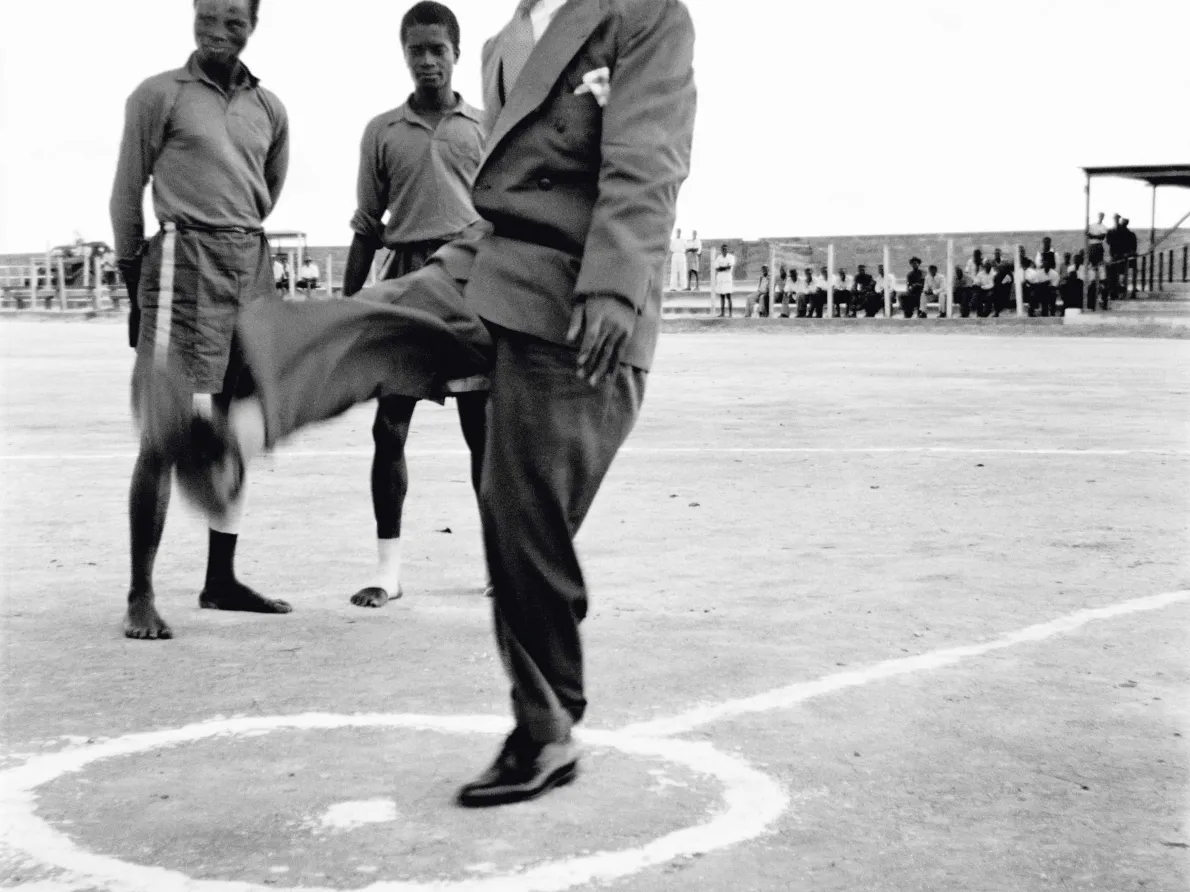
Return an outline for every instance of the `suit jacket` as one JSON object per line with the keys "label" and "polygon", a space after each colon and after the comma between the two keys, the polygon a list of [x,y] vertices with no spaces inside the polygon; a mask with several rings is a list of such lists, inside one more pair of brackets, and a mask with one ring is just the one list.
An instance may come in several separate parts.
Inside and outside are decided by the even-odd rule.
{"label": "suit jacket", "polygon": [[[663,270],[674,222],[679,187],[688,175],[696,102],[692,63],[694,35],[691,18],[681,0],[570,0],[556,15],[536,45],[510,96],[502,95],[501,34],[486,42],[482,63],[489,141],[474,184],[473,201],[486,224],[440,250],[436,260],[464,285],[467,302],[489,323],[563,344],[577,297],[600,294],[620,297],[637,309],[637,322],[623,361],[648,370],[659,330]],[[602,109],[592,94],[574,95],[585,74],[605,66],[610,72],[610,97]]]}

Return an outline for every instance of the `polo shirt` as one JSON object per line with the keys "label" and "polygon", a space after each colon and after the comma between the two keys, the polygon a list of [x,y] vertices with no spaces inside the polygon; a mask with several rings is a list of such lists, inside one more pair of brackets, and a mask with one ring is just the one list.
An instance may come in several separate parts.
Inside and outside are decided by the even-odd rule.
{"label": "polo shirt", "polygon": [[259,229],[276,203],[285,180],[289,157],[289,133],[286,109],[275,95],[259,86],[259,80],[240,62],[229,93],[205,75],[193,53],[184,67],[153,76],[139,85],[126,102],[125,123],[110,207],[117,258],[132,259],[144,241],[143,194],[151,178],[154,211],[159,221],[201,227]]}
{"label": "polo shirt", "polygon": [[412,109],[409,102],[373,118],[366,127],[361,142],[357,189],[357,208],[350,225],[353,232],[386,247],[451,238],[481,219],[471,200],[471,189],[482,158],[485,139],[481,113],[456,95],[456,104],[435,126]]}

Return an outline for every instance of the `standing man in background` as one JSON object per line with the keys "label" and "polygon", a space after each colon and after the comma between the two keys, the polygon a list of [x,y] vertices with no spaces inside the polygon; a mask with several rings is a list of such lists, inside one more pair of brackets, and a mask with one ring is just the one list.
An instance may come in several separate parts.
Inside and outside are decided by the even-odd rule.
{"label": "standing man in background", "polygon": [[1090,224],[1087,230],[1088,250],[1089,282],[1093,278],[1094,284],[1093,293],[1097,303],[1102,297],[1104,309],[1107,309],[1107,298],[1104,286],[1104,269],[1105,251],[1108,233],[1108,228],[1104,222],[1105,213],[1099,212],[1095,223]]}
{"label": "standing man in background", "polygon": [[[1134,231],[1129,228],[1129,218],[1121,218],[1121,235],[1120,242],[1124,260],[1123,277],[1124,281],[1121,287],[1121,297],[1128,297],[1128,281],[1130,277],[1135,282],[1137,267],[1138,239]],[[1131,296],[1135,298],[1135,292]]]}
{"label": "standing man in background", "polygon": [[[184,67],[150,77],[127,100],[124,130],[110,206],[118,263],[135,310],[129,338],[137,353],[132,382],[133,408],[144,432],[158,420],[141,411],[142,401],[166,361],[182,375],[200,414],[226,409],[239,384],[242,361],[232,334],[241,309],[255,300],[276,298],[271,260],[262,225],[281,193],[288,166],[289,136],[286,109],[239,60],[258,22],[259,0],[197,0],[194,6],[196,49]],[[129,495],[131,580],[123,633],[141,639],[169,639],[173,633],[154,607],[153,570],[170,500],[172,464],[149,436],[142,435]],[[235,579],[234,560],[243,507],[243,491],[238,499],[210,523],[206,577],[199,601],[204,608],[272,613],[290,612],[287,602],[265,598]],[[144,190],[151,178],[154,209],[162,229],[146,243],[142,210]]]}
{"label": "standing man in background", "polygon": [[719,298],[720,306],[719,317],[724,317],[725,311],[729,318],[732,314],[732,301],[734,282],[734,272],[736,261],[734,254],[729,253],[727,243],[720,245],[720,252],[713,258],[712,267],[713,291]]}
{"label": "standing man in background", "polygon": [[701,256],[703,248],[701,240],[695,230],[686,245],[687,279],[687,290],[691,291],[700,286],[700,276]]}
{"label": "standing man in background", "polygon": [[[374,118],[366,127],[361,142],[356,211],[351,222],[353,235],[344,278],[344,296],[353,296],[364,286],[378,248],[390,251],[380,279],[395,279],[421,268],[433,253],[479,220],[470,192],[484,151],[485,133],[482,114],[452,89],[453,70],[460,53],[460,28],[455,14],[443,4],[426,0],[408,9],[400,24],[400,40],[415,90],[405,103]],[[371,579],[350,598],[353,605],[378,608],[402,595],[400,576],[403,507],[409,484],[405,447],[418,398],[440,398],[427,388],[422,394],[380,396],[373,427],[374,453],[371,474],[371,492],[376,524],[378,562]],[[455,396],[463,434],[471,454],[471,483],[478,496],[482,465],[487,382],[483,377],[453,382],[446,388]]]}
{"label": "standing man in background", "polygon": [[670,243],[670,262],[669,291],[678,291],[682,289],[684,276],[686,243],[681,234],[681,229],[677,229]]}

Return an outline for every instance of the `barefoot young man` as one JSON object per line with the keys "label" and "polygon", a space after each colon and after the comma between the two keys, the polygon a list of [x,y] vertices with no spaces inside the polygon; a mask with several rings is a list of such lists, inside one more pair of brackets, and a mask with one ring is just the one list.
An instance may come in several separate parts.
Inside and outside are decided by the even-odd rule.
{"label": "barefoot young man", "polygon": [[[256,26],[260,0],[196,0],[194,5],[196,50],[184,67],[148,78],[128,98],[122,144],[110,205],[118,261],[140,319],[129,330],[137,354],[132,383],[134,412],[145,431],[158,422],[142,411],[146,393],[155,386],[159,368],[166,362],[181,373],[200,410],[227,404],[239,380],[241,364],[232,339],[238,313],[248,302],[276,297],[269,252],[262,225],[280,195],[288,164],[288,123],[285,109],[239,59]],[[171,638],[173,633],[154,608],[153,569],[170,499],[172,463],[150,438],[143,435],[130,490],[131,580],[124,630],[128,637],[146,639]],[[288,603],[263,597],[235,579],[234,558],[242,508],[242,493],[210,524],[208,562],[200,603],[205,608],[274,613],[290,612]],[[146,242],[142,209],[144,188],[150,180],[160,231]]]}
{"label": "barefoot young man", "polygon": [[[481,112],[467,104],[452,88],[453,71],[460,54],[460,28],[454,13],[443,4],[428,0],[412,6],[401,20],[400,37],[406,62],[416,89],[404,104],[373,119],[366,127],[361,144],[356,211],[350,224],[354,233],[346,268],[344,294],[352,297],[363,287],[377,250],[382,247],[390,251],[381,279],[395,279],[421,268],[433,253],[480,219],[471,200],[471,187],[482,156],[484,132]],[[371,490],[377,533],[378,564],[370,581],[350,599],[356,606],[379,607],[401,595],[401,526],[404,503],[409,484],[405,446],[418,397],[436,397],[430,391],[414,395],[396,395],[379,398],[373,429],[375,447],[371,475]],[[471,452],[471,480],[477,496],[482,465],[487,379],[481,377],[450,383],[447,388],[455,397],[464,438]]]}
{"label": "barefoot young man", "polygon": [[176,422],[159,432],[166,452],[178,457],[179,483],[201,504],[218,509],[235,490],[245,456],[376,395],[415,392],[422,382],[489,372],[490,386],[480,498],[496,638],[511,685],[515,727],[492,765],[459,792],[460,805],[475,807],[530,799],[575,778],[579,756],[570,732],[587,711],[580,626],[588,611],[587,587],[573,543],[605,476],[639,413],[660,327],[661,296],[678,192],[689,168],[696,100],[693,76],[693,24],[681,0],[542,0],[517,4],[512,21],[484,49],[485,112],[494,120],[473,190],[475,206],[485,221],[442,249],[420,270],[365,291],[362,300],[293,304],[255,303],[239,322],[256,396],[236,403],[229,418],[197,416],[174,398]]}

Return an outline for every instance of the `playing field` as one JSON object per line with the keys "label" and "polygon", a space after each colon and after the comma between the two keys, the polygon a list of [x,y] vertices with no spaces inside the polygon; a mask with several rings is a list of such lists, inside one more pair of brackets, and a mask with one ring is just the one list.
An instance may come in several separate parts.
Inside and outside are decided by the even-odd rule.
{"label": "playing field", "polygon": [[117,321],[1,323],[3,732],[0,744],[0,885],[44,892],[246,892],[253,889],[544,890],[606,887],[637,892],[1183,891],[1190,880],[1188,766],[1190,655],[1190,344],[1183,340],[864,331],[787,326],[779,336],[726,327],[663,336],[641,419],[579,538],[593,603],[585,629],[590,705],[579,781],[536,802],[483,813],[456,809],[452,793],[492,759],[508,721],[506,686],[489,629],[478,522],[453,407],[419,407],[411,438],[403,600],[369,612],[347,603],[374,555],[369,497],[370,406],[303,436],[257,466],[237,569],[245,581],[295,604],[293,614],[274,618],[198,610],[206,537],[201,519],[176,499],[157,566],[158,601],[177,638],[166,642],[126,641],[119,631],[127,576],[126,494],[134,447],[126,387],[132,359]]}

